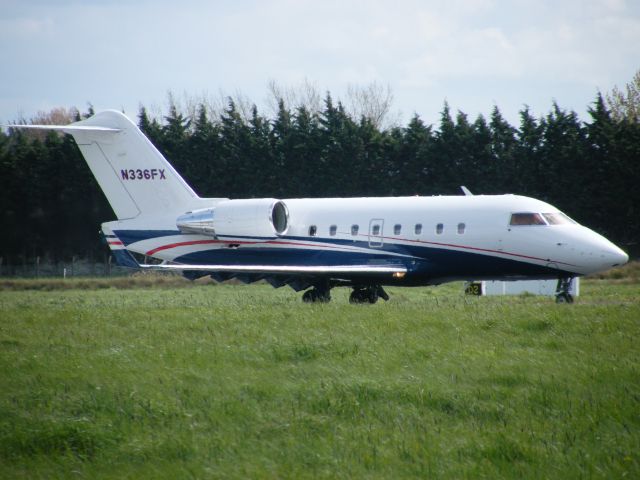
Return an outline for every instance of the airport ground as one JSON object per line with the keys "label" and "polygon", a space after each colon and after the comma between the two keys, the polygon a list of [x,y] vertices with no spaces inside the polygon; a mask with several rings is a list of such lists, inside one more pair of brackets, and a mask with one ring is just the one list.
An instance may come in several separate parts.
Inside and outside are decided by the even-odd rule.
{"label": "airport ground", "polygon": [[173,277],[14,280],[0,280],[0,478],[636,478],[640,477],[640,286],[638,262],[581,283],[581,294],[573,305],[556,305],[552,298],[528,296],[477,298],[463,295],[460,283],[431,288],[389,289],[392,300],[374,305],[349,305],[348,290],[335,289],[332,304],[303,304],[293,291],[266,286],[192,284]]}

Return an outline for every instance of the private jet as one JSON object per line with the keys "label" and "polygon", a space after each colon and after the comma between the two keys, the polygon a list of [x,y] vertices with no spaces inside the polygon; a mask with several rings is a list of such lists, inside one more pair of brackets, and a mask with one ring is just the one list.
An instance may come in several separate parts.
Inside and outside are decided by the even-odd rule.
{"label": "private jet", "polygon": [[[118,219],[102,224],[102,233],[119,265],[146,270],[179,271],[190,280],[207,275],[220,282],[234,278],[247,283],[263,280],[275,287],[288,286],[303,292],[304,302],[328,302],[333,287],[351,287],[351,303],[375,303],[379,298],[389,300],[384,286],[430,286],[452,281],[558,279],[556,298],[558,302],[573,302],[569,289],[573,278],[610,269],[628,262],[627,254],[604,237],[579,224],[549,203],[519,195],[474,195],[463,186],[462,195],[396,197],[271,199],[200,198],[133,122],[120,112],[108,110],[70,125],[12,125],[11,128],[53,129],[72,135]],[[156,259],[153,264],[140,259]]]}

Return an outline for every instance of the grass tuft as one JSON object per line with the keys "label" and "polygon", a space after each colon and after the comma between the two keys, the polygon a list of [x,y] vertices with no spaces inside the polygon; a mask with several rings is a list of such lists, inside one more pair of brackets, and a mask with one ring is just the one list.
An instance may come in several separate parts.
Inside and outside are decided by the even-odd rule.
{"label": "grass tuft", "polygon": [[41,455],[46,456],[73,455],[85,460],[90,459],[102,448],[116,443],[116,436],[105,430],[98,430],[93,426],[84,422],[76,421],[66,421],[64,422],[40,422],[36,425],[12,425],[11,430],[3,432],[0,442],[0,456],[6,459],[14,459],[18,457],[31,457]]}
{"label": "grass tuft", "polygon": [[632,284],[640,284],[640,261],[632,261],[624,265],[601,273],[591,275],[587,278],[591,279],[606,280],[613,283]]}

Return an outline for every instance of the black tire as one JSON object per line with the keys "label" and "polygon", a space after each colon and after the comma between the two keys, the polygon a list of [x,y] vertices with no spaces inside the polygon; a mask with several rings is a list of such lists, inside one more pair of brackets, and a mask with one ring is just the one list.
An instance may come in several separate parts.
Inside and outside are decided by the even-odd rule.
{"label": "black tire", "polygon": [[573,297],[570,293],[563,292],[556,295],[556,303],[561,304],[567,303],[568,304],[572,304],[574,301]]}
{"label": "black tire", "polygon": [[316,289],[315,287],[304,292],[302,299],[304,303],[326,303],[330,302],[331,298],[330,291],[322,292]]}
{"label": "black tire", "polygon": [[303,302],[306,303],[313,303],[317,301],[315,289],[312,289],[305,291],[302,297]]}
{"label": "black tire", "polygon": [[350,295],[349,300],[350,304],[359,304],[363,301],[361,296],[361,292],[358,290],[353,290]]}
{"label": "black tire", "polygon": [[367,292],[366,299],[367,302],[371,304],[375,304],[378,300],[379,296],[378,295],[377,289],[374,288]]}
{"label": "black tire", "polygon": [[379,298],[377,289],[374,287],[372,288],[358,289],[354,289],[350,295],[349,302],[353,304],[360,304],[364,303],[375,304]]}

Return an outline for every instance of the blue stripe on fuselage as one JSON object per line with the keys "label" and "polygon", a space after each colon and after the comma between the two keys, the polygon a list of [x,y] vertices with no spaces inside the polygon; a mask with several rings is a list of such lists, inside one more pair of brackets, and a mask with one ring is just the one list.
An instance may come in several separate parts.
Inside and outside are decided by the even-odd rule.
{"label": "blue stripe on fuselage", "polygon": [[[191,253],[174,259],[179,263],[239,265],[291,265],[312,266],[335,265],[404,265],[408,271],[404,282],[393,281],[393,283],[419,284],[432,279],[458,279],[520,277],[558,278],[561,271],[543,266],[514,260],[495,257],[483,254],[428,247],[413,247],[414,253],[422,258],[410,258],[387,255],[382,251],[378,254],[359,253],[330,250],[320,250],[279,248],[266,250],[262,248],[241,247],[237,249],[215,249]],[[341,278],[349,277],[341,274]]]}
{"label": "blue stripe on fuselage", "polygon": [[136,242],[156,238],[168,236],[181,235],[180,230],[118,230],[113,232],[123,243],[126,246]]}
{"label": "blue stripe on fuselage", "polygon": [[[368,240],[335,239],[331,238],[286,236],[274,238],[248,237],[219,237],[232,244],[234,240],[257,241],[274,240],[284,242],[305,242],[304,248],[290,248],[279,246],[272,248],[262,243],[258,249],[250,245],[243,245],[238,248],[214,248],[191,253],[175,258],[175,262],[191,264],[254,265],[300,265],[304,266],[329,265],[352,265],[383,264],[404,265],[408,271],[406,283],[420,282],[426,279],[459,279],[484,278],[526,277],[554,278],[571,272],[547,267],[520,260],[494,256],[482,251],[465,251],[420,243],[392,243],[387,241],[380,247],[370,248]],[[120,230],[115,233],[125,246],[135,242],[166,236],[181,235],[178,230]],[[331,249],[331,245],[370,249],[368,252],[359,252]],[[319,243],[324,245],[315,248],[309,243]]]}

